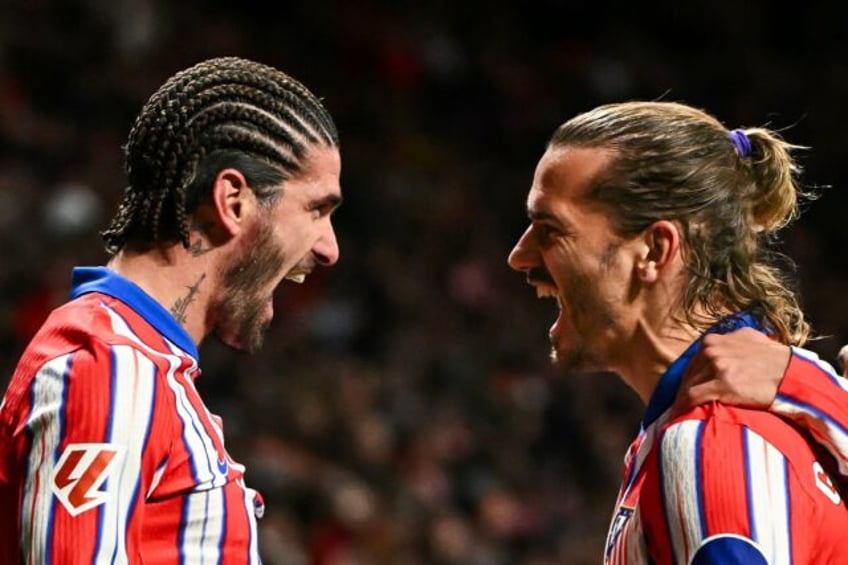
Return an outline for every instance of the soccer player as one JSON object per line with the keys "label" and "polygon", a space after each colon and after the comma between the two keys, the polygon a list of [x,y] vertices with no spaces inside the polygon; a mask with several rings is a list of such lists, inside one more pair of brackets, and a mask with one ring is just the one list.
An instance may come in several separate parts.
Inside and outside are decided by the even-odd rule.
{"label": "soccer player", "polygon": [[771,412],[710,402],[671,417],[671,409],[683,375],[706,336],[748,327],[790,345],[803,345],[809,330],[794,294],[783,285],[781,273],[766,260],[766,243],[797,214],[799,193],[790,145],[763,127],[729,131],[712,116],[689,106],[670,102],[634,102],[602,106],[573,118],[557,129],[537,167],[527,201],[530,224],[509,256],[510,267],[524,273],[540,297],[552,296],[558,301],[559,314],[549,332],[555,360],[566,369],[615,371],[647,404],[640,432],[626,454],[624,478],[608,535],[604,562],[617,564],[678,563],[710,564],[847,563],[848,553],[843,534],[848,526],[848,510],[832,479],[836,474],[834,461],[806,431]]}
{"label": "soccer player", "polygon": [[239,57],[206,60],[171,77],[144,105],[131,130],[126,147],[126,168],[129,184],[117,213],[103,235],[110,258],[106,266],[74,268],[70,301],[53,312],[23,354],[6,393],[0,413],[0,563],[259,563],[256,520],[262,513],[262,498],[244,484],[244,468],[227,455],[221,419],[209,412],[193,385],[199,370],[198,345],[211,333],[235,349],[256,350],[272,317],[272,293],[284,278],[300,283],[316,267],[333,265],[340,255],[330,215],[341,202],[338,136],[331,116],[312,93],[284,72]]}

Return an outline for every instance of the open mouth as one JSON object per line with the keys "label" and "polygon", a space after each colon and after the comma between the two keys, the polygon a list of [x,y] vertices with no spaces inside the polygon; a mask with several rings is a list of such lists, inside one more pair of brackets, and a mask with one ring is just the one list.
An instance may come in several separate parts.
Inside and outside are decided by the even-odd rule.
{"label": "open mouth", "polygon": [[564,305],[559,293],[559,289],[553,279],[549,276],[547,272],[541,269],[533,269],[527,275],[527,282],[534,287],[538,298],[542,299],[551,298],[555,300],[557,305],[557,317],[554,323],[549,330],[549,337],[553,340],[560,332],[563,326],[565,310]]}
{"label": "open mouth", "polygon": [[558,295],[556,287],[542,284],[537,284],[535,287],[537,293],[537,297],[541,299],[544,298],[553,298],[558,300]]}
{"label": "open mouth", "polygon": [[537,297],[541,299],[552,299],[556,301],[557,309],[557,317],[553,325],[549,330],[549,336],[552,338],[559,333],[564,312],[563,304],[556,287],[552,285],[540,283],[536,282],[535,286]]}

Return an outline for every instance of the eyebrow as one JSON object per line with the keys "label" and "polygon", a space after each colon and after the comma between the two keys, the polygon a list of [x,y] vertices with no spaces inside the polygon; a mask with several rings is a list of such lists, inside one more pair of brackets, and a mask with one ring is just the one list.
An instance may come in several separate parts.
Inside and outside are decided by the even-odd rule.
{"label": "eyebrow", "polygon": [[559,219],[547,212],[539,211],[528,209],[527,211],[527,215],[529,219],[534,221],[541,220],[557,220]]}
{"label": "eyebrow", "polygon": [[343,200],[341,195],[336,194],[332,194],[315,200],[309,203],[312,208],[321,208],[330,207],[333,211],[337,208],[342,204]]}
{"label": "eyebrow", "polygon": [[550,221],[565,226],[569,226],[572,224],[569,220],[545,211],[527,209],[527,217],[532,221]]}
{"label": "eyebrow", "polygon": [[532,221],[543,221],[551,222],[558,225],[561,229],[570,230],[574,229],[574,223],[570,220],[545,211],[527,209],[527,217]]}

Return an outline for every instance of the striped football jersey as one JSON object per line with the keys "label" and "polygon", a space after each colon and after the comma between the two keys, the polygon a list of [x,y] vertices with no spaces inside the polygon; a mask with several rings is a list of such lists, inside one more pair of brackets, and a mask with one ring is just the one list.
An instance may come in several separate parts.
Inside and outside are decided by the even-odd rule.
{"label": "striped football jersey", "polygon": [[[684,372],[700,344],[700,339],[671,365],[658,384],[649,403],[641,431],[626,453],[624,478],[608,534],[605,552],[605,563],[619,565],[654,564],[848,564],[848,544],[844,544],[844,533],[848,527],[848,507],[840,488],[834,458],[813,439],[812,434],[794,422],[770,412],[710,403],[670,419],[669,412]],[[754,320],[745,314],[729,318],[711,331],[726,332],[745,325],[756,327]],[[831,380],[825,368],[818,367],[817,380]],[[796,349],[797,362],[807,354]]]}
{"label": "striped football jersey", "polygon": [[790,419],[809,431],[811,435],[829,451],[836,461],[839,473],[843,476],[843,483],[848,477],[848,380],[838,375],[830,365],[820,360],[815,353],[799,348],[793,348],[793,353],[770,410],[775,413]]}
{"label": "striped football jersey", "polygon": [[224,563],[259,563],[256,518],[261,511],[261,497],[243,484],[244,467],[231,460],[225,449],[221,421],[207,410],[193,383],[199,374],[196,345],[171,315],[137,286],[105,268],[75,268],[71,301],[53,312],[27,348],[16,369],[0,409],[0,505],[7,510],[0,515],[0,563]]}

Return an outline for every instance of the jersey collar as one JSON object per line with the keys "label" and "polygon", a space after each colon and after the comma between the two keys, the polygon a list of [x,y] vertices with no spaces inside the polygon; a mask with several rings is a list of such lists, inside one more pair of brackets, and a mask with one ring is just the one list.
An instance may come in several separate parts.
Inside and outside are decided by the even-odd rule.
{"label": "jersey collar", "polygon": [[646,429],[662,414],[672,405],[675,399],[683,377],[693,356],[699,351],[703,335],[714,333],[724,334],[743,327],[751,327],[758,330],[763,331],[760,323],[749,312],[741,312],[724,318],[710,328],[699,338],[688,347],[686,351],[671,364],[661,378],[650,398],[642,423],[642,430]]}
{"label": "jersey collar", "polygon": [[72,273],[72,281],[71,298],[75,299],[85,294],[94,292],[104,294],[116,298],[131,307],[166,338],[195,359],[199,358],[196,344],[185,330],[163,306],[134,283],[105,267],[75,267]]}

